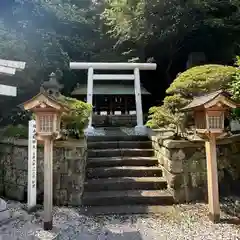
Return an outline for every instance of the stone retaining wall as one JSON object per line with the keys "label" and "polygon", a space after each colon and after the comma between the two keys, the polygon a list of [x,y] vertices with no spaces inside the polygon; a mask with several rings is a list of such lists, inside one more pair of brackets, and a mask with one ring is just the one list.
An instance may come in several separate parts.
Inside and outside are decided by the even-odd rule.
{"label": "stone retaining wall", "polygon": [[[56,141],[54,145],[53,158],[53,193],[54,203],[57,205],[81,205],[81,198],[83,190],[85,174],[86,154],[86,148],[87,148],[85,139],[79,139],[81,140],[65,141]],[[13,199],[21,201],[26,201],[27,195],[27,175],[28,157],[27,140],[13,140],[9,141],[1,141],[0,146],[0,195],[10,199]],[[41,201],[43,194],[43,170],[44,166],[43,159],[43,147],[39,146],[37,152],[37,189],[38,197]]]}
{"label": "stone retaining wall", "polygon": [[[177,202],[187,202],[197,200],[202,200],[207,199],[207,180],[206,167],[205,146],[203,141],[197,141],[175,140],[165,139],[158,134],[151,137],[153,142],[155,153],[159,161],[159,165],[162,167],[163,175],[166,179],[168,183],[168,187]],[[228,189],[233,187],[233,185],[239,186],[240,180],[240,135],[236,135],[231,137],[220,140],[217,143],[217,147],[218,165],[220,193],[227,193]]]}

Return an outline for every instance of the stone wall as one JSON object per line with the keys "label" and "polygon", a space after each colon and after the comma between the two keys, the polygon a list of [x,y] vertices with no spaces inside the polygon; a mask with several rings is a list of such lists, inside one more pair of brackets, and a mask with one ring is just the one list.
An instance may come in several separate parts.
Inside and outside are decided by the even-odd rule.
{"label": "stone wall", "polygon": [[[177,202],[181,202],[207,199],[207,181],[206,166],[205,147],[204,142],[199,140],[197,141],[175,140],[165,139],[158,134],[152,137],[153,145],[155,150],[155,154],[159,161],[159,165],[162,167],[163,175],[166,179],[168,183],[168,187]],[[231,187],[232,189],[235,185],[239,187],[240,179],[240,135],[236,135],[231,137],[220,140],[218,140],[217,144],[218,168],[220,193],[223,194],[228,192]]]}
{"label": "stone wall", "polygon": [[[55,205],[81,205],[81,198],[83,190],[85,174],[86,154],[86,142],[84,138],[79,140],[65,141],[56,141],[54,145],[53,158],[53,198]],[[9,141],[1,141],[0,146],[0,195],[10,199],[13,199],[21,201],[26,201],[27,197],[27,175],[28,157],[27,140],[13,140]],[[37,192],[40,202],[43,195],[43,171],[44,167],[43,156],[43,147],[39,146],[37,152]]]}

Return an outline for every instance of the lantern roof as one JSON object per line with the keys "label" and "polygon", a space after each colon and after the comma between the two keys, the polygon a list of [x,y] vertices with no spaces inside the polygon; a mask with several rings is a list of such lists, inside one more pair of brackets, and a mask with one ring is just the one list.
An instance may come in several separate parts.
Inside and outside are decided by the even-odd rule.
{"label": "lantern roof", "polygon": [[220,102],[229,107],[230,108],[235,108],[239,105],[233,101],[230,97],[231,97],[231,94],[223,90],[219,90],[214,92],[200,96],[194,98],[188,105],[183,108],[182,107],[182,111],[189,111],[193,110],[197,108],[209,108],[215,105]]}
{"label": "lantern roof", "polygon": [[58,111],[66,112],[70,111],[69,107],[61,101],[60,96],[58,97],[56,97],[53,95],[48,94],[46,91],[42,91],[36,95],[32,98],[22,104],[21,104],[24,108],[26,110],[30,110],[38,106],[42,103],[44,103],[49,106],[53,108]]}

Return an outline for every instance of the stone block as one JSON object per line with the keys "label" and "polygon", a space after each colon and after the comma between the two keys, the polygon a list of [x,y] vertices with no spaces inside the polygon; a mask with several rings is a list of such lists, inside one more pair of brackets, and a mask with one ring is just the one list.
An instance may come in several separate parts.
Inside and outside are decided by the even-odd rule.
{"label": "stone block", "polygon": [[182,203],[187,202],[186,195],[186,190],[183,188],[176,189],[170,188],[168,190],[172,195],[174,199],[175,202],[178,203]]}
{"label": "stone block", "polygon": [[84,174],[85,170],[85,159],[81,157],[81,158],[74,159],[70,159],[66,160],[68,161],[69,172],[73,173]]}
{"label": "stone block", "polygon": [[3,195],[4,189],[4,185],[2,181],[0,183],[0,196]]}
{"label": "stone block", "polygon": [[12,155],[10,154],[7,154],[5,157],[4,155],[3,162],[2,164],[5,166],[3,167],[7,166],[13,168],[13,166]]}
{"label": "stone block", "polygon": [[7,203],[2,199],[0,199],[0,223],[3,221],[5,221],[10,218],[10,212],[7,208]]}
{"label": "stone block", "polygon": [[62,189],[60,190],[56,190],[52,193],[54,193],[54,203],[57,205],[67,205],[68,203],[68,193],[66,189]]}
{"label": "stone block", "polygon": [[180,150],[174,151],[171,155],[171,160],[174,161],[180,161],[184,160],[186,156],[185,155],[184,151],[182,149],[178,149]]}
{"label": "stone block", "polygon": [[[37,187],[39,190],[39,191],[43,192],[44,188],[44,176],[42,172],[38,173],[37,174]],[[54,178],[54,172],[53,174],[53,180]]]}
{"label": "stone block", "polygon": [[164,165],[165,168],[171,173],[182,173],[183,171],[183,164],[182,160],[174,161],[173,161],[169,159],[165,158]]}
{"label": "stone block", "polygon": [[4,182],[15,184],[16,184],[16,170],[11,168],[6,168],[4,174]]}
{"label": "stone block", "polygon": [[60,162],[59,163],[59,173],[64,174],[68,174],[68,168],[69,170],[68,162],[65,158],[64,161]]}
{"label": "stone block", "polygon": [[26,171],[15,169],[16,177],[16,181],[18,185],[25,186],[27,187],[28,176],[27,173],[28,175],[27,171]]}
{"label": "stone block", "polygon": [[53,175],[53,188],[58,190],[61,188],[60,177],[61,179],[61,174],[56,172],[54,172]]}
{"label": "stone block", "polygon": [[69,193],[69,205],[74,206],[80,206],[82,203],[82,191],[76,192],[78,191]]}
{"label": "stone block", "polygon": [[163,174],[163,178],[164,176],[168,184],[169,189],[170,188],[177,189],[181,188],[184,184],[184,179],[183,174],[176,174],[170,173],[167,169],[163,168],[162,167]]}
{"label": "stone block", "polygon": [[82,177],[78,174],[73,174],[70,176],[68,176],[68,187],[69,191],[71,189],[75,191],[80,191],[84,183],[83,181],[82,183]]}
{"label": "stone block", "polygon": [[13,154],[13,159],[17,161],[18,160],[23,160],[23,159],[28,157],[28,149],[25,147],[19,147],[15,146],[14,148],[13,146],[12,156]]}
{"label": "stone block", "polygon": [[14,200],[23,201],[25,197],[25,188],[24,186],[20,186],[15,184],[5,184],[5,196],[10,199]]}

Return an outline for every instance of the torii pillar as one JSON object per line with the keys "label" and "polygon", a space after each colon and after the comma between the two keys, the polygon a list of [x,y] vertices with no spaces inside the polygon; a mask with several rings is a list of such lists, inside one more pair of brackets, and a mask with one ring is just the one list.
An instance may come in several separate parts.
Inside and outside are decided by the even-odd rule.
{"label": "torii pillar", "polygon": [[[87,96],[87,103],[92,105],[93,97],[93,81],[96,80],[133,80],[134,82],[136,108],[137,124],[135,128],[135,132],[139,134],[146,134],[146,128],[143,124],[143,117],[142,102],[141,91],[140,74],[140,70],[156,70],[157,65],[154,63],[99,63],[95,62],[91,63],[85,62],[70,62],[70,69],[88,69]],[[94,70],[132,70],[134,74],[94,74]],[[89,123],[88,127],[85,132],[88,136],[94,134],[94,129],[92,125],[92,113],[89,118]]]}

